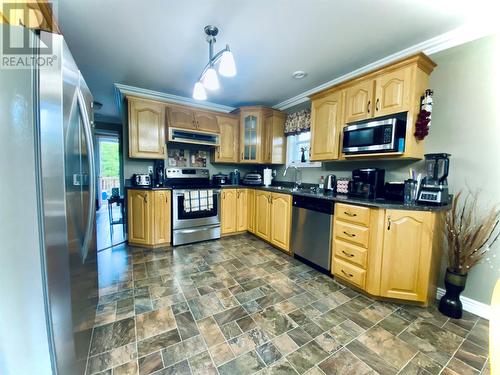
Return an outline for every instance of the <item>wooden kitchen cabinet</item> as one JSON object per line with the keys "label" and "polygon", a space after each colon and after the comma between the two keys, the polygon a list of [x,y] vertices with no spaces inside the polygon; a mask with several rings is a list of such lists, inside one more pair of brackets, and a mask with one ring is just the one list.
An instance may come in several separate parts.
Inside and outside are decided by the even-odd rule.
{"label": "wooden kitchen cabinet", "polygon": [[236,230],[237,232],[246,231],[248,228],[248,189],[237,189],[237,208],[236,213],[237,211]]}
{"label": "wooden kitchen cabinet", "polygon": [[375,296],[418,302],[425,305],[434,298],[436,290],[436,280],[439,269],[442,240],[442,231],[434,229],[442,222],[441,213],[404,210],[387,210],[379,208],[371,208],[337,202],[335,206],[334,233],[332,244],[332,273],[337,277]]}
{"label": "wooden kitchen cabinet", "polygon": [[153,201],[153,236],[152,245],[166,244],[171,242],[171,191],[165,190],[152,191]]}
{"label": "wooden kitchen cabinet", "polygon": [[253,164],[262,162],[263,145],[262,138],[263,140],[262,132],[263,114],[261,110],[257,108],[251,109],[246,108],[241,110],[240,115],[240,163],[251,163]]}
{"label": "wooden kitchen cabinet", "polygon": [[271,237],[271,205],[272,193],[267,191],[260,190],[256,190],[255,195],[255,234],[266,241],[270,241]]}
{"label": "wooden kitchen cabinet", "polygon": [[338,159],[341,146],[340,141],[341,130],[343,125],[343,118],[345,91],[341,90],[333,93],[324,98],[313,100],[311,104],[311,144],[310,157],[311,161],[333,160]]}
{"label": "wooden kitchen cabinet", "polygon": [[221,233],[226,234],[233,233],[237,231],[237,189],[223,189],[221,195],[222,196],[221,203]]}
{"label": "wooden kitchen cabinet", "polygon": [[219,133],[219,128],[217,118],[214,114],[206,112],[194,111],[194,118],[196,129],[202,131],[214,133]]}
{"label": "wooden kitchen cabinet", "polygon": [[269,112],[264,115],[264,125],[263,134],[264,132],[263,141],[264,145],[263,158],[262,162],[265,164],[285,164],[286,152],[286,141],[284,133],[284,128],[286,117],[284,113],[274,110],[269,110]]}
{"label": "wooden kitchen cabinet", "polygon": [[228,234],[245,231],[248,229],[248,189],[222,189],[221,212],[221,234]]}
{"label": "wooden kitchen cabinet", "polygon": [[129,158],[165,159],[166,153],[165,143],[166,141],[165,134],[165,108],[163,104],[157,102],[132,98],[128,98],[128,108]]}
{"label": "wooden kitchen cabinet", "polygon": [[255,234],[256,232],[256,224],[255,226],[256,221],[255,200],[256,189],[247,189],[247,208],[248,214],[247,216],[248,220],[247,224],[249,232]]}
{"label": "wooden kitchen cabinet", "polygon": [[185,129],[196,130],[196,125],[192,108],[177,106],[168,106],[167,109],[167,122],[169,127],[176,128],[181,128]]}
{"label": "wooden kitchen cabinet", "polygon": [[237,117],[217,116],[218,125],[220,130],[220,145],[214,152],[214,156],[213,161],[217,163],[238,163],[239,159],[239,120]]}
{"label": "wooden kitchen cabinet", "polygon": [[271,229],[270,233],[271,235],[270,242],[274,245],[290,253],[290,231],[291,225],[292,203],[292,195],[286,194],[272,193],[271,206]]}
{"label": "wooden kitchen cabinet", "polygon": [[167,190],[128,189],[127,191],[128,233],[128,241],[130,244],[150,247],[154,247],[169,244],[171,241],[171,192]]}
{"label": "wooden kitchen cabinet", "polygon": [[291,223],[292,201],[292,196],[287,194],[275,193],[259,190],[255,190],[255,234],[261,238],[280,248],[290,253],[290,233]]}
{"label": "wooden kitchen cabinet", "polygon": [[406,67],[398,70],[388,72],[377,77],[375,81],[375,94],[374,117],[383,116],[408,111],[410,108],[411,96],[412,67]]}
{"label": "wooden kitchen cabinet", "polygon": [[346,91],[346,105],[345,109],[346,113],[345,118],[345,122],[348,123],[367,119],[373,117],[373,105],[374,85],[375,81],[372,79],[367,79],[348,87]]}
{"label": "wooden kitchen cabinet", "polygon": [[128,190],[127,204],[128,218],[128,240],[130,244],[145,245],[149,245],[152,241],[152,231],[151,222],[152,218],[151,199],[151,191],[145,190]]}
{"label": "wooden kitchen cabinet", "polygon": [[427,301],[427,293],[429,286],[429,277],[431,273],[431,267],[434,220],[434,213],[430,212],[398,210],[386,210],[384,239],[382,261],[382,270],[380,288],[381,296],[413,301]]}

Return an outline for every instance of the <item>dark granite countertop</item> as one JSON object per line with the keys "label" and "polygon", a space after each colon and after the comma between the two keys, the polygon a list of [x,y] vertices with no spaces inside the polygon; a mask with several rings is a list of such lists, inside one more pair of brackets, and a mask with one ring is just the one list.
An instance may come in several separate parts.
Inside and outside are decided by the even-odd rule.
{"label": "dark granite countertop", "polygon": [[338,202],[361,205],[371,207],[375,207],[387,209],[395,209],[421,211],[429,211],[433,212],[444,211],[448,211],[451,207],[451,203],[442,206],[417,204],[411,205],[406,205],[401,202],[382,199],[367,199],[350,197],[344,194],[330,195],[326,195],[321,192],[315,192],[308,187],[295,191],[286,186],[274,185],[268,187],[262,186],[234,185],[224,185],[220,188],[252,188],[256,189],[300,196],[313,197]]}

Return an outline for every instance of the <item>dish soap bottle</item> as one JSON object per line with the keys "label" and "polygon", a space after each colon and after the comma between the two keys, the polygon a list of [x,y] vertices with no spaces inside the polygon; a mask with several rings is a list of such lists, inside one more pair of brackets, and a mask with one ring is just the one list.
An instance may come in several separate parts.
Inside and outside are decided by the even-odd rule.
{"label": "dish soap bottle", "polygon": [[319,189],[324,189],[324,176],[321,176],[320,178],[319,185]]}

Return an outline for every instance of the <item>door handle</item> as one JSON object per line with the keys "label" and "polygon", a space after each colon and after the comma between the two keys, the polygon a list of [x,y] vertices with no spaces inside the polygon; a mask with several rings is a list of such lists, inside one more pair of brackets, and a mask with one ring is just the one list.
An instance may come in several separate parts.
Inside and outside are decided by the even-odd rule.
{"label": "door handle", "polygon": [[342,269],[341,268],[341,272],[346,276],[350,278],[352,278],[354,275],[350,273],[348,273]]}
{"label": "door handle", "polygon": [[371,102],[370,99],[367,103],[367,113],[370,113],[370,106]]}
{"label": "door handle", "polygon": [[379,104],[380,100],[381,99],[377,98],[376,103],[376,111],[380,110],[379,109]]}
{"label": "door handle", "polygon": [[344,214],[351,217],[356,217],[357,215],[356,213],[352,213],[345,211],[344,210]]}
{"label": "door handle", "polygon": [[343,231],[344,234],[350,237],[355,237],[356,235],[357,234],[353,234],[346,231]]}
{"label": "door handle", "polygon": [[388,225],[387,230],[390,230],[391,228],[391,218],[389,215],[388,220]]}
{"label": "door handle", "polygon": [[354,257],[354,254],[348,253],[346,251],[342,250],[342,254],[343,252],[346,256],[350,257]]}
{"label": "door handle", "polygon": [[145,204],[149,203],[148,202],[147,195],[147,193],[142,195],[144,198]]}
{"label": "door handle", "polygon": [[84,97],[79,87],[77,89],[77,97],[83,119],[84,127],[84,133],[86,140],[87,156],[88,154],[89,171],[88,173],[90,177],[89,186],[89,201],[86,228],[82,248],[82,263],[84,263],[87,256],[93,233],[94,228],[96,199],[95,200],[96,191],[95,158],[92,137],[92,128]]}

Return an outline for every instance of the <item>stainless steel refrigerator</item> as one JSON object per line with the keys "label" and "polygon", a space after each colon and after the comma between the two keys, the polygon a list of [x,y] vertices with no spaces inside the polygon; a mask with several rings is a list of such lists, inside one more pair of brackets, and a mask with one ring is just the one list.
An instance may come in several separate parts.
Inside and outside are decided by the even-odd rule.
{"label": "stainless steel refrigerator", "polygon": [[[0,374],[84,374],[98,296],[95,226],[95,180],[92,135],[92,96],[62,36],[2,25],[2,37],[9,27],[10,37],[18,35],[32,46],[31,57],[46,58],[41,52],[50,39],[51,55],[56,63],[52,68],[38,67],[0,68],[0,342]],[[1,48],[5,48],[6,38],[0,38],[3,42]]]}

